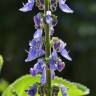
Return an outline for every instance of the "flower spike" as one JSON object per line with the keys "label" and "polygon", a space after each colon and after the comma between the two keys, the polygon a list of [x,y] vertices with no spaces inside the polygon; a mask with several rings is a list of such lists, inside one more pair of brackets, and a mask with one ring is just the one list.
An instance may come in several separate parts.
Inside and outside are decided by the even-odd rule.
{"label": "flower spike", "polygon": [[[57,17],[57,16],[51,13],[54,11],[55,11],[59,2],[59,6],[62,11],[66,13],[73,13],[73,10],[69,8],[67,4],[66,5],[66,0],[50,0],[50,2],[47,0],[48,1],[40,0],[35,0],[37,1],[32,0],[28,0],[28,2],[24,4],[23,3],[23,7],[19,9],[20,11],[24,12],[31,11],[35,3],[39,10],[44,10],[44,13],[40,12],[35,15],[33,19],[34,19],[35,29],[36,31],[34,33],[33,38],[29,43],[29,49],[27,59],[26,57],[25,62],[27,62],[31,61],[35,59],[38,59],[36,64],[35,64],[33,68],[30,68],[30,74],[33,76],[35,76],[40,73],[41,75],[41,77],[40,82],[38,87],[36,83],[25,92],[30,96],[36,96],[37,94],[37,93],[41,96],[46,96],[44,95],[51,96],[58,96],[59,90],[60,88],[62,95],[63,96],[68,96],[66,91],[66,87],[62,85],[63,86],[54,86],[52,90],[52,93],[50,89],[52,88],[51,85],[51,80],[55,79],[55,72],[56,70],[60,72],[65,68],[65,64],[60,58],[58,55],[59,52],[65,59],[72,61],[70,60],[72,60],[70,56],[69,57],[69,52],[67,51],[65,47],[66,47],[66,43],[62,41],[62,40],[57,37],[52,37],[54,33],[54,26],[55,28],[58,22]],[[45,57],[44,58],[41,56],[45,55]],[[44,34],[44,39],[43,37]]]}

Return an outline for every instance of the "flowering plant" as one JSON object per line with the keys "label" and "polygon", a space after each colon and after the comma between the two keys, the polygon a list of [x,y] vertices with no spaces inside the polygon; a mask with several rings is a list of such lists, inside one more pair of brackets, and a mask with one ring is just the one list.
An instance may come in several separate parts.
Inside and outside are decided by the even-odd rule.
{"label": "flowering plant", "polygon": [[[29,75],[27,75],[18,80],[11,86],[7,90],[3,95],[3,96],[7,96],[6,94],[11,94],[9,95],[8,96],[12,96],[10,95],[14,94],[14,96],[36,96],[75,96],[81,96],[86,95],[89,93],[89,89],[88,89],[84,86],[77,83],[72,83],[68,81],[55,76],[55,72],[57,69],[60,73],[65,67],[65,62],[62,61],[58,55],[59,52],[61,56],[70,61],[72,61],[72,59],[69,54],[69,53],[66,48],[66,46],[67,44],[57,37],[53,37],[54,32],[54,28],[57,24],[58,23],[57,16],[53,14],[54,10],[55,12],[58,5],[62,12],[69,13],[73,13],[73,10],[69,8],[67,4],[66,5],[66,0],[35,0],[37,1],[32,0],[28,0],[28,2],[22,5],[24,6],[18,10],[25,12],[31,11],[34,5],[36,5],[39,9],[40,10],[44,10],[44,13],[42,12],[37,13],[34,17],[35,28],[36,30],[33,36],[33,38],[29,43],[29,49],[27,59],[26,57],[25,62],[27,62],[31,61],[35,59],[38,59],[36,64],[35,64],[33,68],[30,68],[30,74],[34,77],[32,77]],[[19,88],[17,87],[23,84],[24,88]],[[39,73],[41,73],[41,75],[36,75]],[[21,89],[22,91],[23,92],[19,93]],[[28,86],[29,84],[30,86],[30,87]],[[14,90],[16,91],[11,91]],[[40,83],[39,81],[40,79]]]}

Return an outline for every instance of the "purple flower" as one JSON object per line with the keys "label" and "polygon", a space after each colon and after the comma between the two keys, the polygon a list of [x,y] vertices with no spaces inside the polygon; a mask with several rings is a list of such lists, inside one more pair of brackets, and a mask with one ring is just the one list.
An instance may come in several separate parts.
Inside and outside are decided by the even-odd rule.
{"label": "purple flower", "polygon": [[26,93],[31,96],[35,96],[37,91],[37,84],[33,84],[33,85],[29,90],[25,90]]}
{"label": "purple flower", "polygon": [[56,70],[57,64],[56,66],[56,61],[58,57],[58,56],[55,50],[52,52],[52,55],[50,61],[50,70]]}
{"label": "purple flower", "polygon": [[31,11],[34,5],[34,0],[27,0],[29,1],[25,4],[23,4],[23,7],[19,9],[20,11],[24,12]]}
{"label": "purple flower", "polygon": [[63,57],[71,61],[72,61],[71,56],[70,58],[69,53],[65,48],[61,48],[63,49],[60,49],[60,52]]}
{"label": "purple flower", "polygon": [[65,5],[66,0],[59,0],[59,6],[62,11],[68,13],[73,13],[73,10],[68,7],[66,3]]}
{"label": "purple flower", "polygon": [[34,68],[38,70],[38,72],[43,72],[43,70],[45,66],[45,61],[44,63],[43,59],[38,59],[38,61],[34,66]]}
{"label": "purple flower", "polygon": [[63,63],[61,59],[58,59],[57,62],[57,70],[60,72],[64,69],[65,65],[64,61]]}
{"label": "purple flower", "polygon": [[46,17],[45,20],[46,18],[46,23],[49,24],[53,23],[52,22],[51,11],[47,11],[46,13]]}
{"label": "purple flower", "polygon": [[52,58],[51,57],[50,64],[50,70],[56,70],[56,60],[55,60]]}
{"label": "purple flower", "polygon": [[45,63],[42,59],[38,59],[38,62],[35,64],[33,68],[30,68],[30,73],[32,76],[36,76],[39,72],[40,73],[42,74],[41,79],[41,84],[45,84],[46,80],[46,74]]}
{"label": "purple flower", "polygon": [[43,34],[42,29],[37,29],[36,32],[35,32],[33,37],[35,38],[39,38],[42,37],[42,32]]}
{"label": "purple flower", "polygon": [[61,90],[62,96],[68,96],[66,92],[67,92],[67,88],[63,85],[60,86]]}
{"label": "purple flower", "polygon": [[36,30],[38,28],[40,28],[41,22],[41,17],[39,12],[38,14],[34,16],[34,21]]}
{"label": "purple flower", "polygon": [[38,61],[34,66],[33,68],[30,68],[30,73],[32,76],[36,76],[39,72],[42,73],[45,67],[45,63],[42,59],[38,59]]}
{"label": "purple flower", "polygon": [[34,68],[30,68],[30,73],[32,76],[36,76],[38,72],[38,70]]}
{"label": "purple flower", "polygon": [[53,49],[57,51],[58,52],[60,52],[63,57],[71,61],[72,60],[70,56],[69,57],[69,52],[65,49],[66,45],[66,43],[65,43],[61,40],[57,39],[59,38],[54,37],[52,41],[53,45]]}
{"label": "purple flower", "polygon": [[45,84],[46,82],[46,70],[44,66],[42,73],[41,80],[41,84]]}
{"label": "purple flower", "polygon": [[60,42],[58,41],[59,42],[55,42],[53,46],[53,47],[58,53],[60,46]]}
{"label": "purple flower", "polygon": [[42,42],[42,38],[34,38],[30,43],[29,41],[29,46],[30,46],[27,59],[26,58],[25,62],[31,61],[35,59],[44,55],[45,53],[46,52],[42,49],[43,43]]}
{"label": "purple flower", "polygon": [[62,56],[67,59],[71,61],[72,61],[71,57],[69,56],[69,52],[65,49],[66,43],[64,43],[61,39],[60,41],[60,46],[59,50]]}

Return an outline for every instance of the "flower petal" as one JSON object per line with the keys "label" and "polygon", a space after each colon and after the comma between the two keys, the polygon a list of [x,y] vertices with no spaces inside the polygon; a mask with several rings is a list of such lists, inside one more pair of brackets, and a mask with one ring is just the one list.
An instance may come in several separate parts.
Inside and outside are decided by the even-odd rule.
{"label": "flower petal", "polygon": [[32,0],[28,1],[25,5],[24,3],[23,7],[19,9],[20,11],[24,12],[31,11],[34,5],[34,0]]}
{"label": "flower petal", "polygon": [[40,36],[39,38],[35,38],[31,41],[29,42],[29,46],[32,47],[36,48],[41,49],[43,44],[42,39]]}
{"label": "flower petal", "polygon": [[29,90],[25,90],[25,92],[31,96],[35,96],[35,95],[37,92],[37,84],[33,84],[33,85]]}
{"label": "flower petal", "polygon": [[59,4],[65,4],[66,0],[59,0]]}
{"label": "flower petal", "polygon": [[34,66],[34,68],[38,70],[38,72],[42,72],[44,68],[45,64],[43,60],[42,59],[38,59],[38,61]]}
{"label": "flower petal", "polygon": [[39,50],[31,47],[29,50],[27,59],[25,59],[25,62],[28,62],[33,60],[37,58],[38,53],[36,52]]}
{"label": "flower petal", "polygon": [[64,69],[65,65],[64,61],[63,63],[61,59],[60,58],[57,62],[57,70],[60,72]]}
{"label": "flower petal", "polygon": [[44,55],[45,53],[46,52],[42,49],[40,49],[36,52],[38,53],[38,57],[40,57]]}
{"label": "flower petal", "polygon": [[73,10],[69,8],[67,4],[65,4],[65,1],[61,0],[59,0],[59,6],[62,11],[68,13],[73,13]]}
{"label": "flower petal", "polygon": [[61,87],[61,90],[62,96],[68,96],[66,92],[67,90],[67,88],[63,85],[59,86]]}
{"label": "flower petal", "polygon": [[41,49],[31,48],[30,48],[27,59],[25,59],[25,62],[28,62],[33,60],[44,55],[45,53],[45,51]]}
{"label": "flower petal", "polygon": [[50,70],[56,70],[56,65],[54,60],[52,58],[50,61]]}
{"label": "flower petal", "polygon": [[38,70],[33,68],[30,68],[30,73],[32,76],[36,76],[38,72]]}
{"label": "flower petal", "polygon": [[46,82],[46,69],[44,68],[42,72],[41,80],[41,84],[45,84]]}
{"label": "flower petal", "polygon": [[72,61],[72,60],[68,53],[66,49],[65,48],[61,50],[60,51],[61,55],[65,58],[71,61]]}
{"label": "flower petal", "polygon": [[51,24],[52,22],[52,17],[49,15],[47,15],[46,18],[46,22],[47,24]]}
{"label": "flower petal", "polygon": [[37,30],[34,34],[34,38],[40,38],[42,35],[42,29],[37,29]]}
{"label": "flower petal", "polygon": [[53,60],[56,60],[58,58],[58,54],[57,53],[55,50],[53,50],[52,55]]}
{"label": "flower petal", "polygon": [[41,19],[40,14],[39,12],[38,14],[34,16],[34,21],[36,29],[39,28],[40,28]]}
{"label": "flower petal", "polygon": [[47,24],[51,24],[52,22],[51,11],[47,11],[46,14],[46,18],[45,19]]}
{"label": "flower petal", "polygon": [[52,52],[52,56],[50,60],[50,70],[56,70],[57,64],[56,66],[56,61],[58,57],[58,56],[55,50]]}

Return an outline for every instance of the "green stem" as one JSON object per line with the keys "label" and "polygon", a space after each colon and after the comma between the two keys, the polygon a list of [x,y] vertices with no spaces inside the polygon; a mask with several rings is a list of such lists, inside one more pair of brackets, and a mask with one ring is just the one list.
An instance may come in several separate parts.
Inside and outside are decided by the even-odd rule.
{"label": "green stem", "polygon": [[51,73],[49,67],[49,57],[51,53],[50,39],[49,28],[49,26],[47,25],[45,25],[45,47],[46,55],[45,56],[47,65],[46,66],[46,81],[48,88],[48,94],[45,96],[51,96]]}
{"label": "green stem", "polygon": [[[47,96],[51,96],[51,72],[49,68],[49,56],[51,55],[51,51],[50,40],[50,26],[48,24],[44,23],[45,39],[45,51],[46,53],[45,58],[47,59],[46,64],[47,62],[46,69],[46,80],[48,92],[46,95]],[[46,17],[46,13],[49,9],[50,1],[48,0],[44,0],[44,4],[45,2],[44,6],[45,4],[44,14]]]}

